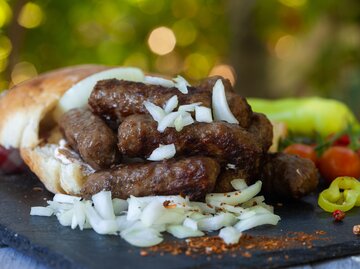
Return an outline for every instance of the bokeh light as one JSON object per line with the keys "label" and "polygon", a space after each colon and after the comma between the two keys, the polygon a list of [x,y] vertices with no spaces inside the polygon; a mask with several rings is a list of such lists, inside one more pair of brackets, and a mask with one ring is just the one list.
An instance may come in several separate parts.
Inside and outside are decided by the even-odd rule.
{"label": "bokeh light", "polygon": [[162,26],[155,29],[151,32],[149,37],[148,40],[148,44],[152,52],[159,55],[164,55],[170,53],[175,48],[176,42],[176,38],[173,31],[170,29],[166,27]]}
{"label": "bokeh light", "polygon": [[149,69],[149,65],[147,56],[143,53],[139,52],[137,52],[130,55],[130,56],[126,58],[123,65],[126,66],[135,66],[140,68],[146,71]]}
{"label": "bokeh light", "polygon": [[156,59],[155,66],[158,71],[159,72],[165,75],[173,76],[180,73],[182,71],[183,67],[183,61],[180,55],[174,51],[164,56],[160,56]]}
{"label": "bokeh light", "polygon": [[43,19],[43,12],[40,6],[34,3],[30,2],[27,2],[22,8],[19,15],[18,20],[19,25],[20,25],[26,28],[33,28],[38,27],[41,23]]}
{"label": "bokeh light", "polygon": [[0,58],[1,60],[7,58],[10,52],[11,52],[12,46],[10,39],[5,36],[0,35]]}
{"label": "bokeh light", "polygon": [[300,7],[306,4],[307,0],[280,0],[278,1],[285,5],[289,7]]}
{"label": "bokeh light", "polygon": [[192,22],[186,19],[185,19],[175,22],[172,28],[175,34],[177,43],[180,46],[187,46],[191,44],[195,41],[197,35],[197,31]]}
{"label": "bokeh light", "polygon": [[232,85],[234,85],[236,81],[236,75],[234,70],[232,66],[225,64],[221,64],[214,66],[211,70],[208,76],[214,76],[218,75],[230,80],[228,81],[230,81]]}
{"label": "bokeh light", "polygon": [[11,8],[9,6],[7,2],[3,0],[0,0],[0,27],[2,27],[7,23],[10,21],[12,14]]}
{"label": "bokeh light", "polygon": [[14,67],[11,74],[12,84],[15,85],[20,83],[26,80],[34,77],[37,75],[37,71],[34,65],[28,62],[19,62],[21,63],[17,63]]}
{"label": "bokeh light", "polygon": [[296,49],[297,41],[295,37],[291,35],[286,35],[279,38],[275,46],[275,53],[278,58],[284,60],[288,58],[294,51]]}
{"label": "bokeh light", "polygon": [[203,78],[207,76],[210,70],[210,62],[209,62],[207,57],[199,52],[197,53],[193,53],[186,57],[185,62],[185,74],[190,78],[194,80],[198,80]]}

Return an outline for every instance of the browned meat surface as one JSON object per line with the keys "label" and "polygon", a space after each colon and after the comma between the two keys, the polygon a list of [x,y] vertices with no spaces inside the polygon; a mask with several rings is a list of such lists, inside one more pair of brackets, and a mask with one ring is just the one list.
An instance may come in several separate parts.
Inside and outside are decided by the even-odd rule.
{"label": "browned meat surface", "polygon": [[96,170],[101,169],[108,168],[119,160],[119,152],[116,145],[117,143],[117,138],[113,131],[97,116],[92,114],[91,111],[84,109],[72,109],[63,115],[59,124],[61,130],[70,146],[79,153],[83,160]]}
{"label": "browned meat surface", "polygon": [[234,191],[234,189],[231,184],[231,181],[235,179],[245,179],[245,181],[249,184],[251,184],[254,177],[250,173],[243,170],[237,169],[236,170],[232,169],[227,169],[223,168],[218,177],[215,187],[214,192],[220,193],[224,193]]}
{"label": "browned meat surface", "polygon": [[189,158],[177,160],[173,159],[160,162],[138,163],[135,164],[119,165],[108,170],[99,171],[89,176],[87,181],[82,188],[82,195],[88,197],[102,190],[112,191],[112,197],[117,198],[125,199],[132,195],[139,197],[153,195],[175,195],[182,194],[187,195],[192,199],[200,199],[213,190],[215,182],[220,170],[219,165],[215,160],[205,157],[189,157]]}
{"label": "browned meat surface", "polygon": [[126,117],[133,114],[143,114],[148,113],[146,109],[143,105],[144,101],[149,101],[161,107],[174,95],[178,95],[179,104],[186,104],[198,102],[202,102],[202,105],[209,107],[211,106],[211,93],[204,90],[199,90],[192,87],[188,87],[189,94],[183,94],[176,88],[169,88],[156,85],[149,85],[138,82],[134,82],[114,79],[107,79],[98,82],[93,90],[89,99],[89,105],[94,113],[108,120],[119,123]]}
{"label": "browned meat surface", "polygon": [[263,114],[259,113],[253,113],[252,121],[250,126],[248,130],[251,133],[257,138],[259,143],[261,144],[264,151],[264,153],[268,151],[272,144],[273,136],[273,127],[271,123],[267,117]]}
{"label": "browned meat surface", "polygon": [[212,76],[214,77],[209,77],[201,81],[201,83],[197,87],[198,89],[205,90],[211,93],[214,85],[218,79],[222,79],[226,93],[227,101],[230,109],[239,122],[239,125],[246,128],[251,124],[252,116],[252,111],[251,107],[247,102],[245,98],[235,93],[233,89],[229,80],[224,78],[220,76]]}
{"label": "browned meat surface", "polygon": [[261,159],[263,155],[262,146],[257,141],[252,134],[247,131],[236,124],[231,124],[224,122],[202,123],[195,123],[185,127],[182,131],[178,132],[173,128],[167,128],[163,133],[157,132],[157,123],[148,115],[133,115],[126,118],[119,127],[118,134],[118,146],[121,153],[130,157],[147,157],[161,144],[175,144],[177,156],[187,156],[200,155],[213,157],[222,164],[233,163],[240,169],[250,170],[258,168]]}
{"label": "browned meat surface", "polygon": [[[126,117],[133,114],[148,114],[147,109],[143,106],[144,101],[149,101],[159,106],[163,106],[172,96],[177,95],[180,105],[201,102],[203,106],[211,107],[212,92],[212,88],[216,80],[210,78],[204,81],[197,87],[188,87],[189,93],[184,95],[176,88],[168,88],[157,85],[149,85],[138,82],[133,82],[114,79],[99,81],[92,92],[89,100],[89,104],[93,112],[98,115],[111,122],[115,122],[118,124]],[[226,93],[229,105],[234,115],[239,121],[240,126],[247,128],[251,122],[252,110],[244,98],[233,92],[230,83],[223,79],[227,89]]]}
{"label": "browned meat surface", "polygon": [[318,184],[318,172],[312,161],[293,155],[282,153],[278,153],[274,154],[269,154],[268,159],[262,170],[262,177],[263,185],[262,190],[271,197],[295,198],[296,199],[300,198],[310,193],[315,190]]}

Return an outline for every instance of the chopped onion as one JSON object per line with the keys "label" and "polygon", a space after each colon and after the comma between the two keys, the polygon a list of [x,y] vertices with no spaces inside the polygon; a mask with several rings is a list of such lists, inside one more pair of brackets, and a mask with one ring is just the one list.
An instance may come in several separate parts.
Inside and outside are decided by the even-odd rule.
{"label": "chopped onion", "polygon": [[71,228],[74,229],[78,226],[79,226],[80,230],[83,230],[86,219],[85,212],[85,208],[83,203],[79,201],[76,201],[74,205],[74,215],[73,213]]}
{"label": "chopped onion", "polygon": [[161,145],[153,151],[147,160],[154,161],[160,161],[165,159],[169,159],[175,156],[176,152],[176,149],[174,144],[171,144],[167,145]]}
{"label": "chopped onion", "polygon": [[236,168],[235,164],[228,163],[226,166],[226,169],[236,170]]}
{"label": "chopped onion", "polygon": [[66,204],[53,201],[49,201],[49,199],[47,202],[49,206],[48,207],[52,209],[57,213],[69,210],[73,208],[73,205],[71,204]]}
{"label": "chopped onion", "polygon": [[40,207],[31,207],[30,215],[37,216],[52,216],[54,214],[54,210],[52,208],[46,207],[42,207],[38,206]]}
{"label": "chopped onion", "polygon": [[252,207],[252,206],[261,204],[265,199],[264,196],[257,196],[243,203],[242,206],[245,208]]}
{"label": "chopped onion", "polygon": [[128,242],[133,245],[139,247],[148,247],[156,245],[162,242],[164,240],[163,239],[160,235],[160,234],[157,230],[152,228],[146,227],[140,223],[136,223],[131,227],[127,229],[126,229],[120,233],[121,237]]}
{"label": "chopped onion", "polygon": [[193,206],[198,207],[201,211],[201,212],[205,213],[214,214],[216,213],[216,211],[214,207],[202,202],[191,202],[190,204]]}
{"label": "chopped onion", "polygon": [[187,227],[195,231],[199,229],[198,228],[197,221],[194,220],[190,218],[186,218],[183,223],[183,226]]}
{"label": "chopped onion", "polygon": [[161,216],[157,219],[156,218],[155,224],[179,224],[183,223],[184,219],[186,218],[185,214],[185,210],[182,208],[173,208],[171,209],[166,209]]}
{"label": "chopped onion", "polygon": [[122,231],[129,228],[134,225],[137,221],[135,220],[136,221],[131,221],[127,220],[127,216],[125,215],[120,216],[116,217],[116,219],[118,226],[118,230],[121,231]]}
{"label": "chopped onion", "polygon": [[231,226],[235,224],[237,220],[236,219],[234,215],[230,213],[220,213],[216,215],[215,216],[202,219],[198,221],[198,224],[199,230],[204,231],[213,231],[218,230],[223,227],[226,226]]}
{"label": "chopped onion", "polygon": [[165,113],[169,113],[173,111],[178,105],[178,99],[177,95],[175,95],[171,97],[165,104],[164,109]]}
{"label": "chopped onion", "polygon": [[231,205],[237,205],[245,202],[252,198],[259,193],[261,189],[262,183],[261,181],[257,181],[256,183],[250,186],[242,191],[237,191],[226,193],[226,195],[222,193],[213,193],[206,195],[206,202],[210,204],[214,203],[212,202],[219,203],[223,203]]}
{"label": "chopped onion", "polygon": [[248,188],[248,186],[245,180],[243,179],[235,179],[230,182],[233,188],[238,191],[242,191],[247,188]]}
{"label": "chopped onion", "polygon": [[181,114],[175,119],[174,124],[175,128],[177,132],[180,132],[184,127],[183,116]]}
{"label": "chopped onion", "polygon": [[128,205],[127,201],[122,199],[117,198],[113,198],[112,201],[114,212],[115,215],[119,215],[126,211],[128,209]]}
{"label": "chopped onion", "polygon": [[261,225],[267,224],[276,225],[280,219],[280,217],[276,215],[272,214],[259,214],[261,215],[256,215],[250,218],[248,218],[244,220],[240,220],[235,226],[235,227],[238,231],[242,232]]}
{"label": "chopped onion", "polygon": [[164,110],[160,107],[155,105],[156,104],[150,103],[152,102],[145,101],[144,104],[145,107],[148,111],[154,120],[159,123],[164,118],[166,114]]}
{"label": "chopped onion", "polygon": [[179,74],[177,77],[172,80],[175,82],[175,87],[179,89],[180,92],[184,94],[188,94],[188,89],[187,87],[191,85],[181,76]]}
{"label": "chopped onion", "polygon": [[92,196],[92,200],[94,204],[94,206],[96,210],[102,218],[107,220],[111,220],[115,219],[115,217],[112,200],[111,197],[111,192],[109,191],[102,191]]}
{"label": "chopped onion", "polygon": [[238,215],[242,214],[245,210],[243,207],[235,206],[224,204],[220,206],[220,208],[228,212],[232,213],[236,215]]}
{"label": "chopped onion", "polygon": [[196,237],[203,236],[204,234],[204,233],[198,230],[194,230],[188,227],[187,227],[180,225],[169,225],[167,228],[167,232],[180,239],[191,237]]}
{"label": "chopped onion", "polygon": [[59,193],[54,195],[53,200],[54,202],[63,203],[74,204],[75,201],[80,201],[81,199],[81,197],[78,197]]}
{"label": "chopped onion", "polygon": [[88,219],[90,224],[95,231],[99,234],[115,234],[118,229],[118,225],[116,220],[115,219],[111,220],[105,220],[101,219],[101,218],[96,211],[91,205],[87,204],[85,207],[85,211],[87,219]]}
{"label": "chopped onion", "polygon": [[232,113],[227,102],[224,86],[221,79],[218,79],[215,84],[213,88],[212,99],[212,104],[214,116],[214,120],[225,121],[229,123],[234,123],[238,124],[239,122],[238,121]]}
{"label": "chopped onion", "polygon": [[147,205],[144,209],[141,215],[140,219],[143,224],[148,227],[155,223],[155,222],[166,210],[161,202],[158,201],[154,199],[154,200]]}
{"label": "chopped onion", "polygon": [[157,130],[162,133],[163,132],[164,132],[166,128],[170,127],[174,127],[174,123],[176,119],[180,114],[180,112],[171,112],[162,119],[158,124]]}
{"label": "chopped onion", "polygon": [[164,87],[170,88],[171,87],[175,87],[175,83],[173,81],[159,77],[147,76],[146,75],[143,82],[146,84],[154,85],[158,85]]}
{"label": "chopped onion", "polygon": [[73,209],[66,211],[62,213],[57,213],[56,215],[59,222],[62,226],[71,226],[72,222],[72,219],[74,211]]}
{"label": "chopped onion", "polygon": [[211,109],[203,106],[196,106],[195,109],[195,117],[196,121],[200,122],[204,122],[209,123],[213,122]]}
{"label": "chopped onion", "polygon": [[193,103],[179,106],[178,111],[189,112],[194,112],[196,107],[200,106],[203,103],[199,102],[195,102],[197,103]]}
{"label": "chopped onion", "polygon": [[186,112],[181,112],[182,116],[182,119],[184,127],[190,125],[194,123],[194,119],[192,117],[190,113]]}
{"label": "chopped onion", "polygon": [[148,204],[138,198],[133,196],[129,196],[131,197],[127,199],[128,205],[127,220],[130,221],[134,221],[140,219],[141,213],[142,213],[142,209]]}
{"label": "chopped onion", "polygon": [[238,243],[240,238],[242,234],[241,232],[240,232],[236,229],[232,227],[226,227],[222,229],[221,229],[219,233],[219,237],[223,239],[226,244],[236,244]]}

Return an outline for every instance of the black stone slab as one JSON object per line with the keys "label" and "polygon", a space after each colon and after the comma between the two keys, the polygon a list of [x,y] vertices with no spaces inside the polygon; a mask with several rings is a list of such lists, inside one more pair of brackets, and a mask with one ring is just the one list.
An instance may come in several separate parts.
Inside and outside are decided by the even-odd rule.
{"label": "black stone slab", "polygon": [[[353,235],[352,230],[353,225],[360,224],[360,209],[355,209],[348,213],[344,222],[334,224],[328,213],[324,213],[316,205],[316,196],[310,196],[299,202],[287,204],[275,208],[275,212],[283,218],[277,227],[265,226],[254,229],[249,233],[255,235],[282,235],[290,231],[302,231],[308,233],[313,233],[317,230],[325,230],[330,240],[315,241],[312,248],[298,247],[284,251],[251,251],[252,257],[248,258],[240,256],[233,257],[225,254],[221,260],[214,256],[199,256],[195,258],[184,255],[174,256],[167,254],[163,256],[157,254],[144,257],[140,256],[138,248],[132,247],[118,236],[101,236],[89,230],[83,232],[59,225],[55,217],[33,217],[29,215],[31,206],[46,205],[46,199],[51,199],[52,195],[46,191],[36,191],[36,186],[42,187],[35,177],[29,174],[13,176],[0,176],[0,238],[1,243],[11,246],[33,257],[54,268],[195,268],[268,268],[289,266],[360,253],[360,237]],[[271,262],[267,259],[272,256]]]}

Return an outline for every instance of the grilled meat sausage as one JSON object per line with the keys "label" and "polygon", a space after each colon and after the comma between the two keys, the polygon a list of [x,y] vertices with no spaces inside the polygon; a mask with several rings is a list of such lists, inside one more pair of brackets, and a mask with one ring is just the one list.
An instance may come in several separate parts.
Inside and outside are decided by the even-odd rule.
{"label": "grilled meat sausage", "polygon": [[213,190],[215,182],[220,170],[219,165],[215,160],[205,157],[191,157],[183,159],[173,159],[160,162],[139,163],[131,164],[122,164],[107,170],[99,171],[89,176],[81,191],[83,196],[88,197],[102,190],[106,190],[111,191],[112,197],[117,198],[125,199],[132,195],[139,197],[153,195],[175,195],[182,194],[187,195],[192,199],[200,199]]}
{"label": "grilled meat sausage", "polygon": [[222,164],[232,163],[236,165],[241,169],[250,170],[257,169],[263,154],[262,147],[250,132],[248,132],[236,124],[230,124],[225,122],[201,123],[198,122],[185,127],[182,131],[178,132],[173,128],[168,128],[161,134],[157,129],[157,123],[148,115],[133,115],[126,118],[119,127],[118,134],[118,146],[121,153],[131,157],[147,157],[161,144],[175,144],[177,155],[186,155],[184,156],[199,155],[213,157]]}
{"label": "grilled meat sausage", "polygon": [[318,184],[318,172],[312,161],[293,155],[282,153],[276,153],[274,154],[269,154],[266,162],[261,172],[262,174],[261,178],[263,182],[262,190],[267,194],[274,197],[293,198],[298,199],[310,193],[315,190]]}
{"label": "grilled meat sausage", "polygon": [[[188,87],[188,94],[183,94],[176,88],[169,88],[156,85],[149,85],[138,82],[134,82],[114,79],[99,81],[94,88],[89,99],[89,104],[92,111],[96,114],[111,122],[116,122],[118,125],[126,117],[133,114],[148,114],[147,109],[143,106],[144,101],[149,101],[161,107],[174,95],[178,96],[179,105],[201,102],[203,106],[211,107],[212,103],[212,88],[215,82],[211,77],[197,87]],[[233,92],[230,83],[226,86],[226,93],[230,108],[235,116],[239,121],[240,126],[247,128],[250,124],[252,113],[251,108],[243,97],[241,97]]]}
{"label": "grilled meat sausage", "polygon": [[248,131],[254,135],[254,136],[262,146],[264,152],[268,151],[272,144],[273,136],[273,127],[271,123],[267,117],[263,114],[259,113],[253,113],[251,124],[249,128],[248,127]]}
{"label": "grilled meat sausage", "polygon": [[116,135],[98,116],[94,115],[88,109],[72,109],[63,115],[60,121],[60,128],[70,146],[79,153],[83,160],[96,170],[101,169],[108,168],[119,160],[119,152],[117,148],[117,140]]}

